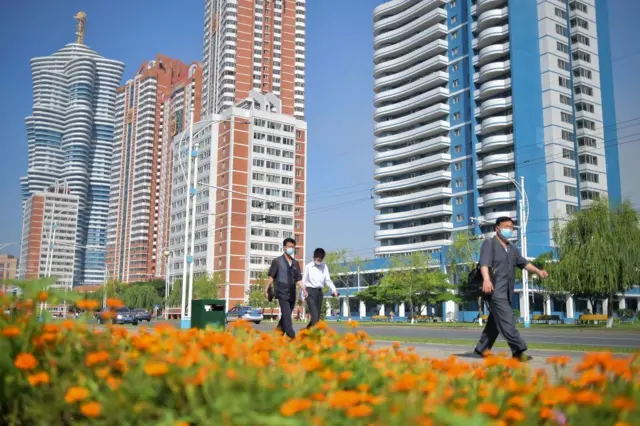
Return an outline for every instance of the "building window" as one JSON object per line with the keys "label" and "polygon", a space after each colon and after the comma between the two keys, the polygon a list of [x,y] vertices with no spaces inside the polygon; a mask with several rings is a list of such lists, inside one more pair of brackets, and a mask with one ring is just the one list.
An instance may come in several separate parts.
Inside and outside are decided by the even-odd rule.
{"label": "building window", "polygon": [[577,17],[575,17],[570,20],[571,28],[578,27],[588,30],[589,28],[589,22],[584,19]]}
{"label": "building window", "polygon": [[462,162],[456,162],[454,165],[455,170],[457,171],[462,170]]}
{"label": "building window", "polygon": [[455,32],[451,33],[451,38],[452,40],[457,39],[458,35],[458,31],[453,31]]}
{"label": "building window", "polygon": [[580,175],[580,181],[583,182],[599,183],[599,175],[595,173],[589,172],[581,172]]}
{"label": "building window", "polygon": [[456,136],[460,136],[461,134],[461,129],[457,128],[459,129],[455,129],[453,132],[455,137]]}
{"label": "building window", "polygon": [[562,130],[562,139],[566,141],[573,142],[575,141],[575,135],[571,132],[566,130]]}
{"label": "building window", "polygon": [[598,159],[596,156],[588,154],[584,154],[579,156],[579,163],[582,164],[586,164],[598,166]]}
{"label": "building window", "polygon": [[570,178],[576,178],[576,170],[573,168],[568,167],[564,167],[564,176]]}
{"label": "building window", "polygon": [[559,86],[565,88],[570,88],[571,86],[570,80],[567,78],[560,76],[558,77],[559,81]]}
{"label": "building window", "polygon": [[459,52],[459,48],[457,47],[456,47],[452,49],[452,54],[453,56],[457,56]]}
{"label": "building window", "polygon": [[582,118],[582,119],[577,120],[576,124],[578,129],[583,129],[594,130],[596,129],[596,125],[594,121]]}
{"label": "building window", "polygon": [[595,113],[595,106],[592,104],[585,102],[578,102],[576,105],[576,111],[582,112],[583,111],[591,113]]}
{"label": "building window", "polygon": [[456,204],[458,205],[462,205],[464,201],[463,197],[456,197],[455,200],[456,200]]}
{"label": "building window", "polygon": [[567,105],[571,105],[571,99],[570,97],[566,95],[560,94],[560,102],[563,104]]}
{"label": "building window", "polygon": [[573,121],[573,115],[565,112],[561,112],[561,120],[566,123],[572,123]]}
{"label": "building window", "polygon": [[457,104],[459,103],[461,98],[460,95],[457,95],[452,98],[452,102],[453,104]]}
{"label": "building window", "polygon": [[570,70],[570,67],[568,62],[564,60],[560,59],[557,59],[558,67],[563,70],[568,71]]}
{"label": "building window", "polygon": [[461,116],[461,113],[459,112],[455,112],[457,113],[454,113],[453,119],[456,120],[460,120]]}
{"label": "building window", "polygon": [[463,185],[463,180],[461,179],[457,179],[455,182],[455,186],[458,187],[462,187]]}
{"label": "building window", "polygon": [[456,24],[458,20],[458,16],[456,15],[451,18],[451,22],[452,24]]}
{"label": "building window", "polygon": [[456,63],[452,65],[452,71],[454,72],[459,70],[459,63]]}
{"label": "building window", "polygon": [[462,146],[460,145],[456,145],[455,148],[455,152],[457,153],[461,153],[462,151]]}
{"label": "building window", "polygon": [[571,37],[573,45],[574,44],[583,44],[587,46],[590,46],[590,38],[582,34],[575,34]]}
{"label": "building window", "polygon": [[563,158],[573,160],[575,160],[575,151],[570,149],[565,148],[564,147],[562,151],[563,153]]}
{"label": "building window", "polygon": [[581,147],[585,146],[593,148],[597,148],[597,142],[595,138],[584,136],[586,137],[579,137],[578,140],[578,145]]}
{"label": "building window", "polygon": [[573,186],[565,185],[565,195],[573,197],[577,197],[578,193],[577,192],[577,188]]}
{"label": "building window", "polygon": [[569,46],[566,44],[559,41],[557,41],[557,50],[563,53],[569,53]]}
{"label": "building window", "polygon": [[452,86],[455,87],[453,88],[459,87],[460,83],[459,79],[455,79],[453,82]]}
{"label": "building window", "polygon": [[575,86],[575,94],[584,94],[589,96],[593,96],[593,88],[590,87],[585,85],[580,84]]}
{"label": "building window", "polygon": [[568,32],[567,28],[559,24],[556,24],[556,33],[560,35],[566,37],[568,36]]}
{"label": "building window", "polygon": [[584,13],[588,13],[588,6],[583,3],[579,1],[573,1],[573,2],[569,4],[570,10],[578,10]]}
{"label": "building window", "polygon": [[465,219],[464,218],[462,214],[458,214],[456,217],[457,222],[461,222]]}
{"label": "building window", "polygon": [[566,213],[570,215],[571,214],[576,213],[578,210],[578,206],[570,204],[567,204],[566,207]]}
{"label": "building window", "polygon": [[592,79],[592,71],[581,67],[576,67],[578,68],[574,68],[573,73],[574,77],[583,77],[588,79]]}
{"label": "building window", "polygon": [[566,20],[567,16],[567,15],[566,11],[556,7],[555,10],[555,16],[563,19]]}
{"label": "building window", "polygon": [[581,191],[581,199],[584,200],[597,200],[601,197],[599,197],[599,192],[586,190],[588,191]]}

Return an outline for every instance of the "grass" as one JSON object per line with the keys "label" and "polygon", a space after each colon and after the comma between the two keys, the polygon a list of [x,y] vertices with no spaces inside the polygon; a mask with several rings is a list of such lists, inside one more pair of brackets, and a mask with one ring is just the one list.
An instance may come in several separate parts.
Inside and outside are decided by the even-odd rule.
{"label": "grass", "polygon": [[[528,349],[539,350],[574,351],[577,352],[603,352],[622,353],[626,354],[633,353],[637,353],[640,349],[629,347],[615,347],[609,348],[585,345],[552,344],[542,343],[527,343]],[[374,340],[407,343],[444,344],[448,345],[463,346],[473,348],[476,344],[478,340],[462,339],[431,338],[396,336],[373,336]],[[501,348],[508,348],[507,342],[498,342],[495,346]]]}

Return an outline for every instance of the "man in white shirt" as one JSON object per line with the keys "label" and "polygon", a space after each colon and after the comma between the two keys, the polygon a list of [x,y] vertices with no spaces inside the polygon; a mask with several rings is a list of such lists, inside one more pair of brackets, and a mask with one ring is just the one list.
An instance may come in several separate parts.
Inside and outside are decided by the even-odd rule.
{"label": "man in white shirt", "polygon": [[325,285],[330,288],[332,296],[336,298],[338,294],[336,288],[331,279],[328,267],[324,262],[326,253],[322,248],[317,248],[313,253],[314,260],[305,266],[303,276],[303,284],[307,292],[307,303],[311,318],[307,328],[311,328],[319,321],[323,299],[323,290]]}

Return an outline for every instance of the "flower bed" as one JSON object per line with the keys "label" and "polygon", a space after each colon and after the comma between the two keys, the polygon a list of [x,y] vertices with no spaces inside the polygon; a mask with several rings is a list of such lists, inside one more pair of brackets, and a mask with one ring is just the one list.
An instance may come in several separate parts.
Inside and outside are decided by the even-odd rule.
{"label": "flower bed", "polygon": [[[313,331],[291,342],[282,337],[253,331],[247,324],[239,323],[229,332],[178,330],[162,324],[153,329],[138,329],[135,334],[114,325],[101,332],[77,320],[46,324],[37,320],[32,300],[19,305],[16,312],[0,318],[0,424],[13,425],[117,425],[143,424],[164,425],[454,425],[625,425],[640,417],[640,360],[636,357],[618,359],[609,354],[591,354],[566,378],[549,377],[544,371],[532,371],[513,360],[494,356],[474,365],[452,358],[447,360],[423,359],[411,350],[402,351],[397,344],[392,349],[375,350],[363,331],[339,336],[322,323]],[[558,357],[549,360],[560,372],[568,362],[568,358]],[[82,309],[95,309],[81,302]]]}

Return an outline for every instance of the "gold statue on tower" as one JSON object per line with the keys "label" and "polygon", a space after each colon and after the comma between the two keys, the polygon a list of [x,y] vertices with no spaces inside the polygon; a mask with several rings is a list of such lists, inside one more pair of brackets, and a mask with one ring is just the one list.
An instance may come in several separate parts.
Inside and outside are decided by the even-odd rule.
{"label": "gold statue on tower", "polygon": [[83,44],[84,44],[85,26],[86,28],[85,22],[86,24],[86,13],[79,11],[74,17],[77,21],[77,27],[76,34],[77,36],[76,43]]}

